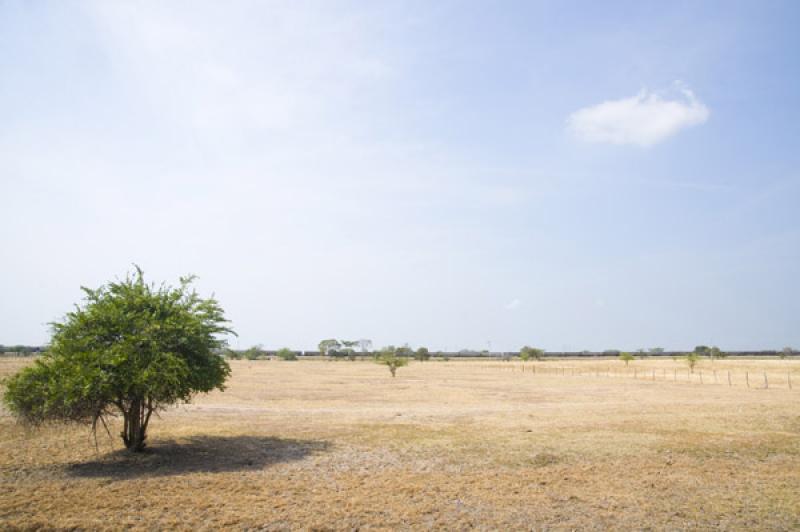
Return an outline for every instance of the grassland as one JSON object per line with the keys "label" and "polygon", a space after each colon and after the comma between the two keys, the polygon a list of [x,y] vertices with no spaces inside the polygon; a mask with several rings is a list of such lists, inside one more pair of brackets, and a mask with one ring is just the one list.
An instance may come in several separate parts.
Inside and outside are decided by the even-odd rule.
{"label": "grassland", "polygon": [[[279,361],[234,361],[229,387],[163,413],[152,425],[149,452],[134,456],[122,451],[120,442],[100,434],[96,450],[86,428],[53,427],[33,432],[16,425],[6,412],[0,412],[0,529],[64,528],[69,529],[419,529],[796,529],[800,527],[800,361],[702,361],[704,384],[686,373],[686,365],[670,359],[634,361],[626,371],[621,361],[549,361],[526,365],[461,361],[413,363],[392,379],[386,368],[367,362]],[[10,374],[27,362],[0,358],[0,376]],[[744,371],[753,377],[749,389],[744,380]],[[789,375],[796,377],[794,390],[788,388]],[[762,390],[765,370],[770,387]]]}

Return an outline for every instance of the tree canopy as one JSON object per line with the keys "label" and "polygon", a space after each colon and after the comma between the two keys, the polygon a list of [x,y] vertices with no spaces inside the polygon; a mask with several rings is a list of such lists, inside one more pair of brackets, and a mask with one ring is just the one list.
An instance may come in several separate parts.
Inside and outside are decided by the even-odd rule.
{"label": "tree canopy", "polygon": [[196,393],[222,389],[231,369],[218,351],[226,345],[221,335],[233,333],[216,299],[202,299],[190,286],[195,277],[182,277],[178,287],[145,283],[142,270],[138,268],[124,279],[95,289],[84,288],[84,305],[79,305],[59,323],[53,323],[50,347],[40,360],[8,379],[4,401],[12,413],[23,421],[36,425],[50,421],[90,423],[95,431],[99,422],[106,426],[107,418],[121,415],[123,419],[122,439],[129,450],[138,451],[144,449],[147,429],[152,413],[181,401],[187,401]]}

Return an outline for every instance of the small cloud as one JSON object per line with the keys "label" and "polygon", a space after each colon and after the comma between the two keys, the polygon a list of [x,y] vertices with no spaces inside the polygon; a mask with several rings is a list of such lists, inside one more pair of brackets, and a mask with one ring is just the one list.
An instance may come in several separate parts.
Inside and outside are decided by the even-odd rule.
{"label": "small cloud", "polygon": [[506,310],[515,310],[520,307],[521,303],[522,302],[518,299],[514,299],[505,305]]}
{"label": "small cloud", "polygon": [[675,82],[671,89],[671,95],[643,90],[634,96],[617,100],[606,101],[596,105],[580,109],[571,114],[567,120],[567,128],[580,140],[596,143],[608,143],[622,145],[629,144],[645,147],[651,146],[664,140],[685,128],[706,123],[710,113],[709,109],[695,97],[691,90],[680,82]]}

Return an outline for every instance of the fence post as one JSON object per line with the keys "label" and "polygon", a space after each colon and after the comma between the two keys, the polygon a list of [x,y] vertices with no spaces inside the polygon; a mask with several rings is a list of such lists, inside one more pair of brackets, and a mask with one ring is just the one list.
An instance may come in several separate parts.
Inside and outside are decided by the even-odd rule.
{"label": "fence post", "polygon": [[789,371],[787,371],[787,378],[788,386],[790,390],[792,389],[791,376],[791,372]]}
{"label": "fence post", "polygon": [[674,381],[677,381],[677,370],[678,369],[674,368]]}
{"label": "fence post", "polygon": [[768,381],[766,372],[764,372],[763,375],[764,377],[765,389],[768,389]]}
{"label": "fence post", "polygon": [[727,372],[729,387],[732,386],[731,379],[730,371]]}
{"label": "fence post", "polygon": [[746,381],[748,389],[750,387],[749,382],[749,373],[750,372],[746,371]]}

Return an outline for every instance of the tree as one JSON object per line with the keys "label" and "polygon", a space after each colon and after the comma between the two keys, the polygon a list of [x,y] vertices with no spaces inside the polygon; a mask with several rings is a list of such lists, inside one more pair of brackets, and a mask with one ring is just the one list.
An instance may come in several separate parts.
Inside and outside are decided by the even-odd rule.
{"label": "tree", "polygon": [[686,355],[685,359],[690,369],[691,373],[693,373],[695,367],[701,358],[697,352],[693,352]]}
{"label": "tree", "polygon": [[242,353],[242,358],[249,360],[257,360],[263,356],[264,354],[262,347],[259,345],[250,348],[246,350]]}
{"label": "tree", "polygon": [[630,361],[634,360],[635,358],[631,353],[627,352],[623,352],[619,354],[619,359],[625,362],[625,365],[628,366]]}
{"label": "tree", "polygon": [[544,350],[529,346],[526,345],[520,349],[520,358],[526,361],[530,359],[538,360],[542,359],[544,354]]}
{"label": "tree", "polygon": [[282,360],[287,361],[296,361],[297,357],[296,353],[290,349],[285,347],[281,349],[276,352],[276,356]]}
{"label": "tree", "polygon": [[201,299],[190,286],[195,277],[181,278],[178,287],[152,285],[145,282],[142,270],[137,268],[123,280],[105,285],[95,290],[84,288],[84,303],[66,315],[63,322],[52,324],[53,333],[50,348],[44,357],[7,380],[4,400],[10,411],[22,421],[37,425],[51,421],[90,423],[94,433],[100,421],[108,430],[107,418],[121,415],[123,420],[122,438],[126,448],[132,451],[141,451],[145,446],[148,425],[152,414],[180,401],[188,401],[194,394],[223,388],[231,369],[219,353],[226,343],[219,335],[233,332],[228,326],[222,309],[215,299]]}
{"label": "tree", "polygon": [[340,342],[335,339],[326,339],[319,342],[318,347],[321,355],[325,356],[333,354],[342,347]]}
{"label": "tree", "polygon": [[358,344],[360,349],[362,353],[366,353],[372,349],[372,340],[363,338],[358,340]]}
{"label": "tree", "polygon": [[709,354],[710,348],[707,346],[703,345],[699,345],[694,348],[694,353],[695,353],[699,356],[705,356]]}
{"label": "tree", "polygon": [[655,355],[660,355],[664,353],[664,348],[660,347],[655,347],[649,349],[650,354]]}
{"label": "tree", "polygon": [[390,346],[382,349],[379,353],[376,359],[377,363],[384,365],[388,367],[393,378],[395,377],[397,368],[405,366],[408,364],[408,357],[399,355],[397,352],[404,348],[397,348]]}
{"label": "tree", "polygon": [[788,346],[782,349],[779,353],[779,358],[784,359],[793,355],[793,348]]}
{"label": "tree", "polygon": [[708,349],[707,353],[708,355],[712,360],[716,358],[726,358],[727,354],[723,352],[720,348],[716,346],[713,346]]}
{"label": "tree", "polygon": [[406,345],[396,348],[395,352],[398,357],[402,357],[407,358],[412,357],[414,353],[413,352],[411,348],[406,344]]}
{"label": "tree", "polygon": [[414,358],[419,361],[424,361],[429,360],[430,356],[429,350],[425,347],[424,346],[418,348],[415,353]]}
{"label": "tree", "polygon": [[354,361],[356,359],[354,347],[360,343],[357,340],[353,341],[342,340],[341,343],[344,347],[341,352],[342,356],[347,356],[348,360]]}

